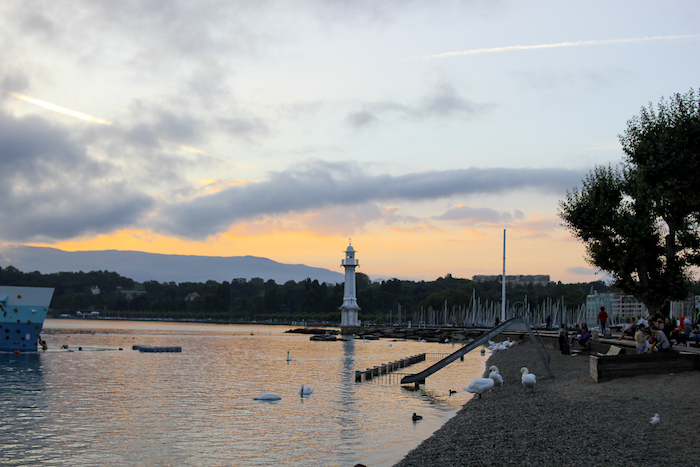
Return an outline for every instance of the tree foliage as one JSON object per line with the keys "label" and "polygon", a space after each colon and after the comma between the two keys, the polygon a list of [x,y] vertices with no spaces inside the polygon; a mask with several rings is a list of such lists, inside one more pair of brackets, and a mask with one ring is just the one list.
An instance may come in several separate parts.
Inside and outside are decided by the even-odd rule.
{"label": "tree foliage", "polygon": [[[150,281],[140,284],[109,271],[42,274],[38,272],[24,273],[11,266],[0,268],[0,282],[9,285],[55,287],[51,308],[54,315],[73,314],[77,311],[99,311],[101,317],[194,320],[214,320],[224,322],[269,322],[288,323],[296,321],[336,323],[340,321],[339,306],[343,303],[344,284],[328,284],[309,279],[297,282],[291,280],[281,284],[256,278],[247,281],[238,279],[221,283],[211,280],[204,283],[186,282],[181,283]],[[387,322],[392,312],[396,318],[399,304],[405,321],[422,308],[442,309],[446,300],[450,306],[470,306],[473,292],[479,300],[496,302],[501,298],[501,286],[499,282],[476,283],[466,279],[454,278],[449,274],[430,282],[393,279],[372,282],[366,274],[356,272],[356,278],[361,319],[381,323]],[[585,297],[592,287],[601,292],[607,289],[602,283],[577,284],[553,284],[546,285],[508,286],[507,299],[512,303],[525,300],[533,307],[548,299],[558,300],[563,298],[567,306],[574,307],[585,302]],[[99,287],[100,294],[92,294],[92,287]]]}
{"label": "tree foliage", "polygon": [[619,137],[626,156],[618,168],[597,166],[583,181],[581,189],[573,188],[559,204],[559,214],[568,229],[585,244],[589,263],[614,277],[616,286],[626,293],[632,294],[644,302],[650,310],[659,310],[665,299],[685,299],[690,289],[691,281],[690,267],[700,264],[700,237],[698,229],[700,217],[700,99],[692,89],[684,95],[675,94],[667,101],[662,98],[656,109],[650,104],[628,122],[626,132]]}

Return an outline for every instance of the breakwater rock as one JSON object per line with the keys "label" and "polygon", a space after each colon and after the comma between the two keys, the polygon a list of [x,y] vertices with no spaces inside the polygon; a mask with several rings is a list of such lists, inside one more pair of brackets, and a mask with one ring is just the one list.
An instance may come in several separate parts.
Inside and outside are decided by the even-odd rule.
{"label": "breakwater rock", "polygon": [[414,327],[392,326],[362,326],[360,327],[343,327],[341,331],[343,335],[352,334],[359,338],[367,338],[370,336],[377,338],[415,340],[423,340],[429,342],[466,342],[483,334],[488,329],[482,328],[440,327]]}

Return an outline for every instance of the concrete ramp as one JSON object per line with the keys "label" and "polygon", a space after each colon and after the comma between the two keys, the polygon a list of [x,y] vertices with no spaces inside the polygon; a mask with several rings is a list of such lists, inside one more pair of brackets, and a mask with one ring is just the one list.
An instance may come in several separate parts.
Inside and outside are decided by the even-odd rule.
{"label": "concrete ramp", "polygon": [[551,378],[555,378],[549,365],[549,356],[545,357],[544,346],[539,344],[528,322],[522,317],[518,316],[504,322],[488,331],[470,343],[424,370],[418,373],[412,375],[408,375],[402,378],[401,384],[405,384],[414,383],[417,388],[421,384],[425,384],[425,379],[429,376],[468,353],[474,349],[483,345],[502,332],[516,330],[528,332],[534,344],[537,348],[539,354],[548,371]]}

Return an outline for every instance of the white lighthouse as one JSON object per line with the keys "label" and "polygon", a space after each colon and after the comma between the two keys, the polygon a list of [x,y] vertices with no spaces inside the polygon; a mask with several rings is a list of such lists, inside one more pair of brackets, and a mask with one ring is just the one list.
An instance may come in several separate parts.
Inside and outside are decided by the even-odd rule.
{"label": "white lighthouse", "polygon": [[343,303],[340,308],[341,312],[341,326],[360,326],[358,315],[360,308],[357,303],[356,292],[355,269],[359,264],[355,256],[355,251],[350,243],[345,252],[346,254],[345,259],[340,263],[345,269],[345,275]]}

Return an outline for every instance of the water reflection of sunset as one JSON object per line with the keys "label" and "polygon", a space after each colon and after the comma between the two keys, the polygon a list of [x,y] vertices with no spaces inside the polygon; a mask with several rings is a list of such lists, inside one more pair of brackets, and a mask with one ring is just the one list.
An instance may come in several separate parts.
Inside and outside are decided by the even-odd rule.
{"label": "water reflection of sunset", "polygon": [[[472,396],[462,391],[449,397],[448,389],[459,389],[484,371],[485,356],[474,355],[435,374],[420,391],[407,390],[383,380],[370,383],[354,383],[354,371],[424,352],[447,353],[460,348],[454,345],[395,341],[312,342],[306,335],[288,334],[282,326],[246,326],[157,322],[47,320],[43,334],[51,350],[40,355],[43,387],[38,396],[47,407],[40,421],[52,435],[49,444],[20,419],[8,420],[13,432],[28,433],[42,462],[66,458],[61,446],[69,445],[74,466],[94,462],[112,465],[153,464],[242,465],[265,465],[278,462],[287,465],[345,465],[364,461],[373,465],[392,465],[440,426]],[[182,353],[146,354],[131,350],[132,344],[182,346]],[[277,402],[253,401],[254,396],[269,392],[277,393],[283,398]],[[315,388],[314,394],[301,398],[297,393],[303,383]],[[410,419],[414,411],[425,417],[417,425]],[[416,365],[410,371],[423,369]]]}

